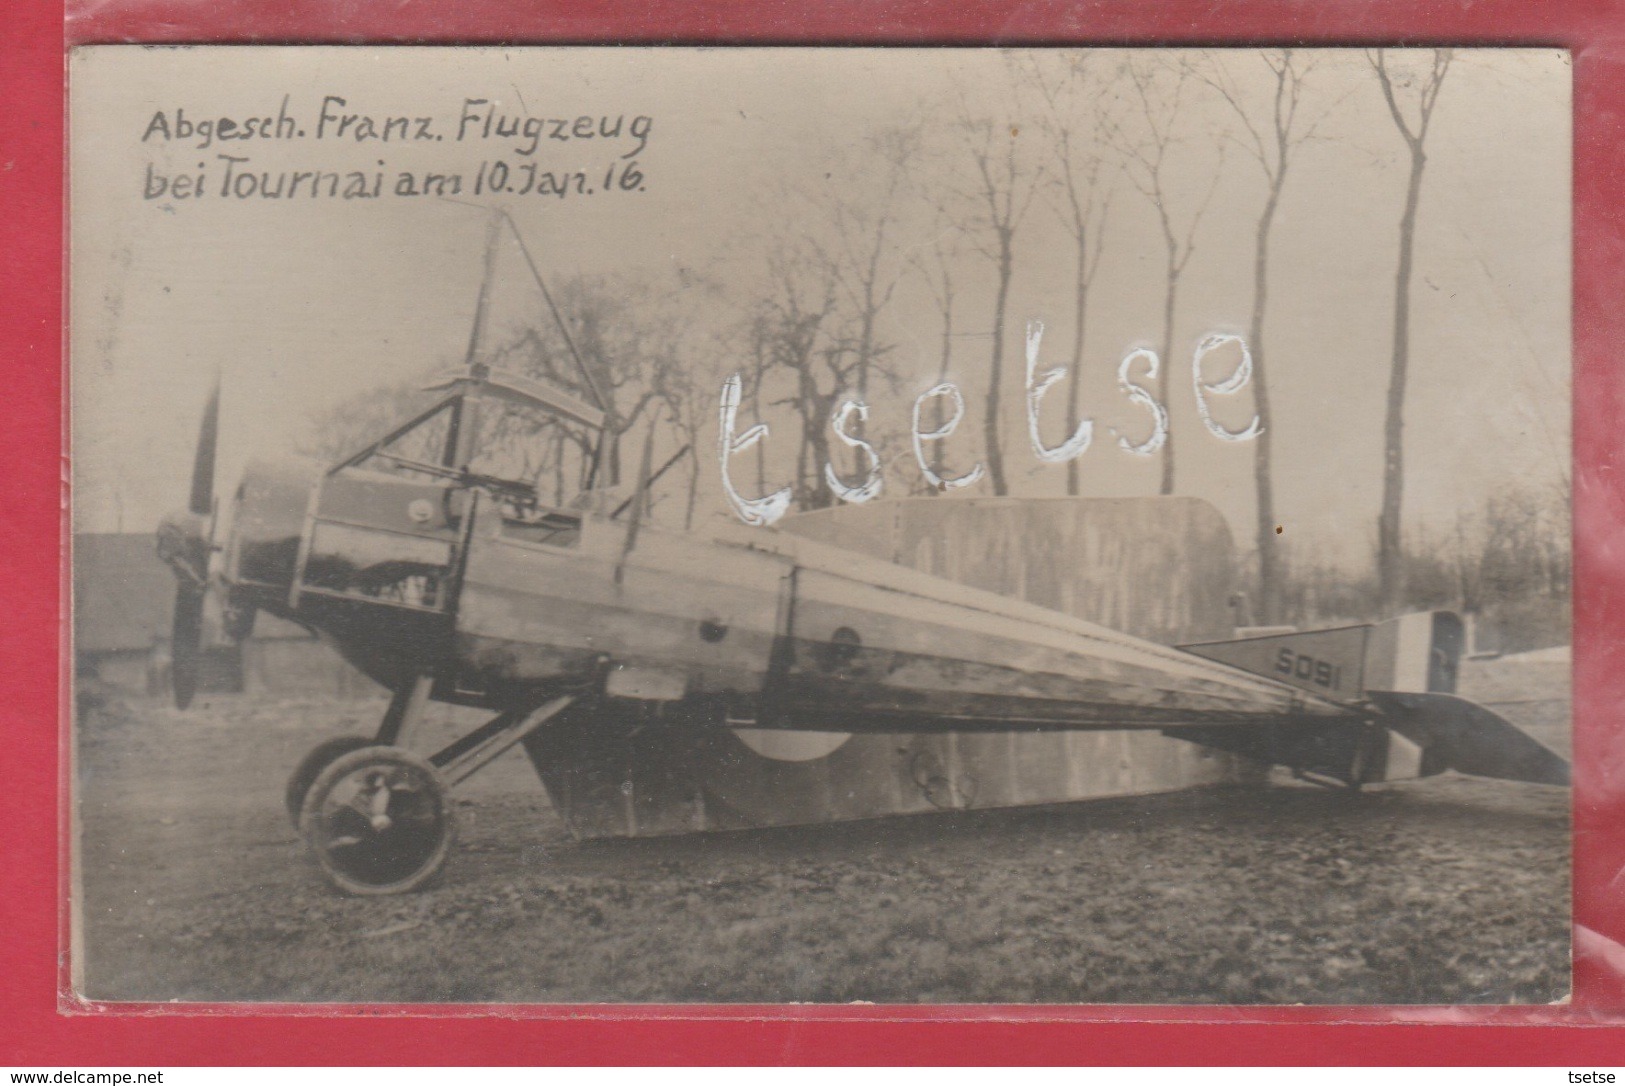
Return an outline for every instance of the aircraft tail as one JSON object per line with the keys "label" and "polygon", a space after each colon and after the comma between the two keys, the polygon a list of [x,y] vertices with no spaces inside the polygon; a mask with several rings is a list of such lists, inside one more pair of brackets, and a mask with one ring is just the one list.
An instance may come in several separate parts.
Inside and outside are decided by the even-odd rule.
{"label": "aircraft tail", "polygon": [[1568,762],[1499,714],[1454,694],[1466,634],[1461,619],[1449,611],[1415,613],[1381,623],[1312,631],[1279,633],[1181,646],[1185,651],[1307,690],[1368,714],[1362,721],[1303,724],[1290,722],[1231,729],[1208,727],[1166,730],[1171,735],[1288,767],[1305,778],[1351,785],[1425,777],[1451,770],[1475,776],[1565,786],[1571,781]]}
{"label": "aircraft tail", "polygon": [[1346,703],[1360,703],[1371,690],[1454,693],[1466,633],[1461,619],[1449,611],[1412,613],[1386,622],[1308,631],[1271,634],[1180,646],[1183,650]]}
{"label": "aircraft tail", "polygon": [[1570,785],[1570,763],[1510,722],[1481,705],[1452,694],[1372,691],[1370,697],[1382,712],[1382,725],[1422,749],[1424,768],[1437,772],[1447,769],[1474,776],[1564,786]]}

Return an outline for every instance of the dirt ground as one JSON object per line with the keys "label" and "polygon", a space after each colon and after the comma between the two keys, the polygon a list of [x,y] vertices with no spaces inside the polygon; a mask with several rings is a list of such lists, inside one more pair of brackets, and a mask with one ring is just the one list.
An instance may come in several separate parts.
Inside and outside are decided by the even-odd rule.
{"label": "dirt ground", "polygon": [[[1352,795],[1292,784],[1035,808],[652,840],[573,842],[520,754],[509,754],[461,791],[459,844],[443,880],[420,893],[388,899],[350,899],[327,887],[282,812],[283,781],[306,749],[332,734],[372,731],[383,702],[210,698],[183,714],[145,700],[93,699],[80,724],[82,995],[99,1000],[183,1001],[820,1002],[1448,1003],[1553,1001],[1567,992],[1569,960],[1569,794],[1563,790],[1449,776]],[[1462,688],[1568,754],[1567,664],[1512,660],[1468,665]],[[434,728],[453,734],[448,714]]]}

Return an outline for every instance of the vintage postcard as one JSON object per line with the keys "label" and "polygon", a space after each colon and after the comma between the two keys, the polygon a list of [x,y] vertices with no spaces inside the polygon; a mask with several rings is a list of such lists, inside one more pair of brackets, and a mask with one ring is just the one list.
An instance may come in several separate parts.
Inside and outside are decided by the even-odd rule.
{"label": "vintage postcard", "polygon": [[70,65],[73,706],[72,959],[76,994],[101,1002],[1540,1003],[1569,992],[1570,60],[1556,50],[387,48],[78,48]]}

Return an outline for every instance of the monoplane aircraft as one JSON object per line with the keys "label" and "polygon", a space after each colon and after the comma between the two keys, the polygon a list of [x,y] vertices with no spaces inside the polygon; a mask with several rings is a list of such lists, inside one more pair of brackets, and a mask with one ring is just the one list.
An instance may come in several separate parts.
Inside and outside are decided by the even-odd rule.
{"label": "monoplane aircraft", "polygon": [[[374,735],[335,737],[312,750],[287,783],[287,807],[327,876],[344,891],[374,895],[412,890],[439,872],[454,838],[450,790],[521,742],[558,806],[569,808],[572,790],[595,786],[622,803],[629,833],[652,811],[632,783],[639,773],[674,783],[685,775],[671,750],[697,751],[727,732],[919,735],[1147,730],[1341,787],[1456,772],[1557,785],[1568,783],[1568,763],[1508,722],[1453,693],[1463,624],[1442,611],[1338,629],[1168,646],[1036,605],[779,530],[737,526],[680,532],[647,517],[648,463],[631,495],[602,485],[606,409],[588,377],[572,385],[498,369],[471,353],[467,365],[433,383],[433,403],[336,462],[310,470],[253,464],[222,509],[213,486],[220,390],[206,408],[187,510],[162,524],[158,550],[178,576],[172,651],[176,704],[193,699],[206,626],[230,642],[247,638],[260,611],[308,626],[393,695]],[[513,443],[543,437],[553,427],[583,451],[569,493],[549,492],[510,466]],[[427,702],[486,709],[490,720],[426,757],[410,749]],[[695,788],[693,816],[663,823],[661,832],[719,824]],[[821,817],[852,817],[832,794]]]}

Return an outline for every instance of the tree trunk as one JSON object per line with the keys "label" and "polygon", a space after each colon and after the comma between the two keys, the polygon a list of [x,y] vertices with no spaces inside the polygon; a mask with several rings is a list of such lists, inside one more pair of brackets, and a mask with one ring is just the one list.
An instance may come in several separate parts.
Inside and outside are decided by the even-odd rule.
{"label": "tree trunk", "polygon": [[[951,360],[953,331],[952,308],[952,293],[945,293],[945,303],[943,311],[943,325],[938,377],[937,384],[947,382]],[[945,456],[944,441],[932,441],[932,468],[935,475],[941,479],[945,468]],[[947,411],[941,396],[933,397],[933,430],[941,430],[947,423]],[[934,488],[927,492],[933,496],[940,496],[941,492]]]}
{"label": "tree trunk", "polygon": [[809,452],[813,439],[811,425],[807,415],[802,413],[802,433],[797,452],[793,491],[796,503],[802,509],[808,509],[813,498],[813,494],[807,482]]}
{"label": "tree trunk", "polygon": [[[1170,243],[1164,310],[1164,326],[1157,383],[1159,400],[1172,417],[1170,399],[1170,362],[1179,276],[1172,245]],[[1159,493],[1166,496],[1174,494],[1175,478],[1175,461],[1174,457],[1175,435],[1170,424],[1162,450],[1162,467]]]}
{"label": "tree trunk", "polygon": [[1409,302],[1416,214],[1426,157],[1418,141],[1412,144],[1410,177],[1399,232],[1399,256],[1396,276],[1393,336],[1393,360],[1387,400],[1383,474],[1383,491],[1378,530],[1378,572],[1380,605],[1386,614],[1396,613],[1402,603],[1404,589],[1403,580],[1401,522],[1404,459],[1403,440],[1405,395],[1408,372]]}
{"label": "tree trunk", "polygon": [[[1071,369],[1066,401],[1068,427],[1077,424],[1084,352],[1088,294],[1088,268],[1087,233],[1081,226],[1076,232],[1077,248],[1077,260],[1074,332],[1071,359]],[[1079,495],[1079,459],[1074,457],[1066,462],[1066,494],[1075,497]]]}
{"label": "tree trunk", "polygon": [[827,507],[833,503],[833,497],[825,486],[822,473],[824,464],[831,462],[831,449],[828,435],[834,398],[820,395],[810,374],[810,359],[803,358],[799,372],[799,408],[802,419],[802,435],[797,460],[795,489],[799,507],[804,510]]}
{"label": "tree trunk", "polygon": [[1260,622],[1270,624],[1280,621],[1281,583],[1281,542],[1274,513],[1271,452],[1272,432],[1265,366],[1264,331],[1267,300],[1267,273],[1269,238],[1282,184],[1278,179],[1272,187],[1258,226],[1255,256],[1255,293],[1248,343],[1253,362],[1252,383],[1260,431],[1254,440],[1254,468],[1256,495],[1256,542],[1259,576],[1257,615]]}
{"label": "tree trunk", "polygon": [[831,446],[827,435],[830,421],[830,411],[826,409],[818,411],[807,434],[803,449],[802,469],[808,473],[805,479],[805,489],[800,508],[807,509],[823,508],[834,504],[834,497],[826,487],[822,473],[823,465],[831,462]]}
{"label": "tree trunk", "polygon": [[999,434],[1000,397],[1002,382],[1004,336],[1009,288],[1012,274],[1013,255],[1010,232],[1002,230],[999,240],[999,278],[995,307],[988,398],[984,420],[984,434],[988,468],[996,496],[1008,495]]}
{"label": "tree trunk", "polygon": [[[856,386],[855,395],[858,402],[869,406],[869,378],[874,352],[875,323],[878,314],[873,302],[871,286],[870,296],[866,297],[861,323],[856,366]],[[843,445],[845,456],[846,470],[860,475],[868,466],[861,453],[855,448],[847,448]],[[854,415],[849,419],[849,433],[860,439],[867,438],[867,425],[862,417]]]}

